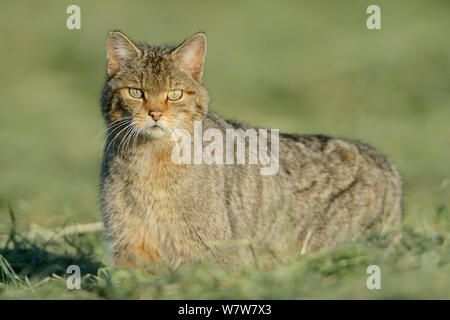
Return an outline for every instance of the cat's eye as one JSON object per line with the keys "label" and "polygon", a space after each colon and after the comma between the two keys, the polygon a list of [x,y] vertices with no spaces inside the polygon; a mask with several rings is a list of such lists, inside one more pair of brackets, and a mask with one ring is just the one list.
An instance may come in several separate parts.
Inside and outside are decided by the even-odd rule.
{"label": "cat's eye", "polygon": [[170,90],[167,95],[167,98],[172,101],[174,101],[179,100],[182,96],[183,95],[183,91],[178,89],[173,89],[175,90]]}
{"label": "cat's eye", "polygon": [[135,88],[129,88],[129,93],[131,96],[132,97],[136,99],[140,99],[143,98],[144,94],[142,90]]}

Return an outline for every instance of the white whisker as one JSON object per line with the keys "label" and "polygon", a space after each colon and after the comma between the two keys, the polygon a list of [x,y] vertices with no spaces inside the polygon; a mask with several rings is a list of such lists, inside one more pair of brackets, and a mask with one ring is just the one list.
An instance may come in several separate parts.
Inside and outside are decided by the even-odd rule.
{"label": "white whisker", "polygon": [[126,117],[119,120],[117,120],[109,124],[98,133],[95,137],[95,139],[99,138],[100,136],[101,135],[105,133],[109,130],[115,127],[119,126],[132,119],[131,117]]}
{"label": "white whisker", "polygon": [[111,130],[106,137],[102,145],[101,150],[104,150],[105,145],[108,139],[115,131],[120,129],[121,127],[125,125],[128,119],[124,120],[120,120],[119,122],[121,123],[116,123],[116,125],[112,126],[109,128],[107,128],[107,130],[109,129]]}
{"label": "white whisker", "polygon": [[129,128],[129,126],[130,126],[134,125],[131,123],[129,124],[123,129],[114,136],[114,137],[108,145],[108,146],[105,153],[104,158],[103,165],[104,165],[108,156],[108,153],[109,149],[111,146],[115,141],[118,136],[125,130]]}

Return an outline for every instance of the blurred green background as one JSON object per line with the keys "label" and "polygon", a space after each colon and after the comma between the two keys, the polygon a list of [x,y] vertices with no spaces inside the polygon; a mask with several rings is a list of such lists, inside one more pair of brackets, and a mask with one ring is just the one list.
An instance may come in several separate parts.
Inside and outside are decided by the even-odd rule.
{"label": "blurred green background", "polygon": [[[450,38],[449,1],[361,1],[349,0],[293,1],[79,1],[10,1],[1,3],[0,60],[0,231],[7,231],[10,225],[8,210],[13,207],[19,224],[51,227],[100,221],[98,191],[103,125],[99,107],[99,96],[105,80],[105,42],[109,30],[119,29],[138,42],[176,45],[197,31],[206,31],[208,38],[205,83],[211,94],[210,108],[223,116],[292,133],[319,133],[356,139],[369,143],[392,159],[403,175],[405,183],[405,224],[414,227],[422,225],[430,207],[447,214],[450,203]],[[368,30],[366,9],[371,3],[381,6],[382,30]],[[71,3],[81,6],[81,30],[68,30],[66,9]]]}

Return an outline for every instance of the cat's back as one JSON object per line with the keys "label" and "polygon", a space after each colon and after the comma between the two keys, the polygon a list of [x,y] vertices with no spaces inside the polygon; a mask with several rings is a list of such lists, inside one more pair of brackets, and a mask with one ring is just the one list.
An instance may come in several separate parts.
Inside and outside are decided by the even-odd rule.
{"label": "cat's back", "polygon": [[[305,135],[279,134],[279,169],[276,175],[261,176],[259,170],[250,165],[244,166],[240,169],[232,168],[225,170],[225,180],[233,181],[237,185],[246,184],[244,198],[250,200],[254,198],[259,199],[259,212],[267,211],[264,199],[279,198],[289,205],[284,209],[292,211],[296,219],[300,242],[304,241],[308,231],[314,235],[309,241],[309,249],[318,249],[332,246],[341,241],[350,234],[355,234],[362,229],[374,228],[381,225],[388,226],[397,225],[401,216],[401,195],[402,183],[399,173],[388,159],[369,145],[356,141],[319,135]],[[212,113],[207,113],[206,122],[208,127],[218,127],[224,129],[252,129],[248,125],[223,119]],[[269,144],[275,143],[271,139],[269,130]],[[258,209],[258,204],[251,209]]]}
{"label": "cat's back", "polygon": [[[258,142],[265,138],[267,142],[267,152],[270,153],[270,144],[278,143],[278,155],[279,169],[277,173],[266,178],[282,184],[284,189],[291,189],[295,194],[304,189],[317,188],[322,196],[341,193],[357,184],[364,184],[371,193],[385,195],[389,192],[393,192],[393,197],[400,202],[402,184],[400,175],[394,165],[381,153],[369,145],[359,141],[331,137],[324,135],[301,135],[281,133],[277,136],[272,137],[270,129],[263,129],[267,135],[261,138],[259,128],[252,127],[244,123],[224,119],[213,112],[208,112],[203,122],[205,129],[213,128],[221,130],[226,138],[225,130],[240,130],[245,131],[251,129],[258,135]],[[259,181],[256,176],[261,172],[249,164],[241,166],[243,171],[250,172],[254,177],[255,182]],[[248,152],[250,139],[245,139],[246,148]],[[369,196],[369,191],[360,196]]]}
{"label": "cat's back", "polygon": [[401,217],[402,182],[399,173],[392,163],[382,154],[365,143],[346,139],[334,138],[322,135],[296,135],[282,134],[280,138],[280,170],[290,177],[296,199],[297,205],[302,210],[302,231],[298,241],[304,242],[308,234],[313,235],[309,240],[308,248],[313,249],[319,249],[325,247],[330,247],[344,240],[348,234],[355,234],[361,230],[381,227],[385,228],[398,227]]}

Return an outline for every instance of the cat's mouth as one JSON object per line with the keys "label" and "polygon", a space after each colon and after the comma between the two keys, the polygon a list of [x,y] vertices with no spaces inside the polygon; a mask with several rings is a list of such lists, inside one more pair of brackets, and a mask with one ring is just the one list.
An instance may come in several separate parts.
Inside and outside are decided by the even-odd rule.
{"label": "cat's mouth", "polygon": [[156,122],[156,123],[149,125],[146,126],[144,130],[144,132],[148,135],[153,138],[159,138],[167,134],[168,133],[166,129],[163,125]]}
{"label": "cat's mouth", "polygon": [[145,124],[143,129],[146,130],[163,129],[163,126],[157,122],[152,123],[154,124],[148,124],[150,123]]}
{"label": "cat's mouth", "polygon": [[151,126],[150,125],[149,130],[164,130],[162,127],[156,124]]}
{"label": "cat's mouth", "polygon": [[160,130],[165,131],[165,128],[159,124],[157,123],[154,124],[148,127],[148,130]]}

